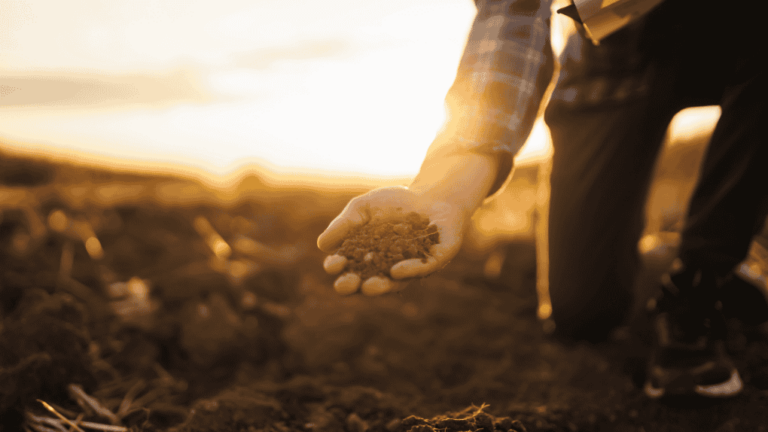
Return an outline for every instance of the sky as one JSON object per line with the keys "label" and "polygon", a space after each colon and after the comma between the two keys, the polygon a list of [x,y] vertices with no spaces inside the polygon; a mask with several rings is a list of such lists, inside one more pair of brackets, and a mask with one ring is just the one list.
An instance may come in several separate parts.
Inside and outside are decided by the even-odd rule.
{"label": "sky", "polygon": [[[48,154],[67,159],[117,160],[127,166],[142,167],[152,163],[184,166],[224,175],[252,162],[278,173],[327,173],[369,177],[409,177],[416,174],[428,147],[444,120],[443,98],[451,84],[476,10],[472,0],[388,0],[383,2],[352,0],[186,0],[1,0],[0,5],[0,147]],[[546,128],[539,123],[518,160],[547,153]],[[710,109],[689,117],[689,129],[712,123],[719,113]],[[555,50],[563,42],[554,37]]]}
{"label": "sky", "polygon": [[248,162],[262,163],[285,172],[315,170],[389,176],[414,175],[444,117],[443,98],[453,79],[475,11],[472,0],[389,0],[385,2],[362,2],[358,0],[297,1],[263,0],[172,1],[126,0],[3,0],[0,4],[0,141],[18,148],[64,154],[120,157],[138,161],[175,162],[222,173]]}

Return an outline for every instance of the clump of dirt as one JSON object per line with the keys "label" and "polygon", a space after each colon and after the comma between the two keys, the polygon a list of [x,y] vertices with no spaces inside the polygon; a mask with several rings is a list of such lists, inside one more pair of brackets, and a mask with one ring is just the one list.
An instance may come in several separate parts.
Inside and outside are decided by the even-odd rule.
{"label": "clump of dirt", "polygon": [[22,406],[34,403],[35,399],[55,397],[62,393],[61,389],[71,382],[83,383],[90,387],[96,380],[89,350],[90,337],[86,324],[86,310],[82,304],[67,294],[49,294],[41,289],[28,289],[16,309],[0,323],[0,416],[15,406]]}
{"label": "clump of dirt", "polygon": [[462,432],[466,431],[481,432],[526,432],[526,429],[521,422],[517,420],[513,420],[508,417],[495,417],[483,411],[485,406],[478,407],[472,406],[459,412],[442,415],[427,419],[412,415],[402,420],[398,430],[404,432]]}
{"label": "clump of dirt", "polygon": [[429,250],[432,245],[439,243],[439,234],[435,225],[430,225],[430,219],[415,212],[410,212],[399,220],[377,221],[372,221],[352,231],[349,237],[345,240],[336,254],[344,256],[349,260],[344,271],[358,273],[363,280],[375,276],[389,276],[389,270],[397,262],[408,259],[419,258],[425,263],[429,254]]}

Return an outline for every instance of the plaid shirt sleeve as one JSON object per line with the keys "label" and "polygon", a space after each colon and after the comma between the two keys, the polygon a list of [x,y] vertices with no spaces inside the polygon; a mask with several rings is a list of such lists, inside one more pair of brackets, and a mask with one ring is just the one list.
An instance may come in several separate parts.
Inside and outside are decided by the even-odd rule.
{"label": "plaid shirt sleeve", "polygon": [[512,169],[512,159],[522,146],[530,133],[545,91],[552,77],[553,69],[553,58],[550,42],[550,11],[552,0],[476,0],[478,12],[473,24],[458,70],[456,78],[446,98],[448,119],[443,131],[444,137],[453,144],[454,149],[494,154],[499,156],[501,167],[499,175],[502,183]]}

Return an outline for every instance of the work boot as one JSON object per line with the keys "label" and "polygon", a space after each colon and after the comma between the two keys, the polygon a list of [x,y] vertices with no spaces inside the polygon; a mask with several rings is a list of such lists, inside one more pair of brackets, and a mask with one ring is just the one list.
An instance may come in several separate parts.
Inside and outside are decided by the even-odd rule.
{"label": "work boot", "polygon": [[743,389],[743,383],[737,370],[725,349],[726,324],[721,312],[718,291],[723,282],[714,274],[704,269],[685,269],[678,260],[672,271],[663,277],[661,287],[662,295],[652,303],[656,338],[654,347],[649,363],[644,391],[649,398],[656,399],[665,396],[680,396],[697,395],[706,397],[719,398],[735,396]]}

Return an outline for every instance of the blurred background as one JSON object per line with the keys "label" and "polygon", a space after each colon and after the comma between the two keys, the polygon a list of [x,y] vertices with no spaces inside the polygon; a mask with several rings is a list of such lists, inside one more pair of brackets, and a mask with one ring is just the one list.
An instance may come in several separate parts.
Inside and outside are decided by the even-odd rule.
{"label": "blurred background", "polygon": [[[104,164],[121,170],[181,173],[221,181],[240,179],[247,171],[283,184],[347,187],[403,183],[417,172],[427,148],[444,120],[443,98],[453,79],[476,8],[471,0],[394,0],[376,3],[347,0],[289,3],[272,0],[169,1],[131,0],[75,0],[65,3],[41,0],[5,0],[0,3],[0,148],[82,163]],[[547,130],[540,121],[517,160],[518,170],[506,192],[479,211],[468,244],[487,251],[499,242],[534,237],[534,214],[545,215],[547,195],[545,164],[550,153]],[[680,219],[700,160],[688,157],[691,167],[684,182],[676,178],[652,198],[651,228],[661,230],[661,219]],[[673,123],[667,143],[696,142],[699,155],[719,111],[715,107],[684,111]],[[557,53],[571,29],[567,20],[555,14],[553,44]]]}
{"label": "blurred background", "polygon": [[452,81],[474,13],[474,3],[467,0],[397,0],[373,3],[348,0],[290,3],[273,0],[174,1],[124,0],[77,0],[66,3],[42,0],[9,0],[0,2],[0,138],[8,146],[74,157],[125,159],[122,163],[173,163],[222,175],[252,162],[283,172],[340,172],[372,177],[414,175],[443,118],[443,98]]}
{"label": "blurred background", "polygon": [[[56,389],[104,371],[126,370],[98,383],[94,391],[127,425],[144,424],[141,414],[170,426],[187,419],[192,402],[232,383],[280,379],[306,368],[357,387],[361,384],[437,398],[443,403],[507,399],[530,414],[574,413],[565,419],[605,418],[605,408],[619,402],[616,413],[636,412],[628,422],[667,420],[668,412],[637,405],[632,386],[590,350],[555,347],[534,330],[533,311],[545,322],[551,311],[548,298],[547,223],[551,148],[546,128],[540,120],[521,153],[507,187],[475,213],[458,259],[415,289],[371,303],[361,296],[339,297],[330,288],[333,279],[323,272],[316,237],[353,195],[387,184],[405,184],[416,173],[428,147],[444,120],[443,99],[453,80],[475,12],[473,0],[304,1],[254,0],[0,0],[0,353],[17,352],[22,360],[0,355],[0,368],[14,368],[0,384],[0,431],[8,409],[25,409],[48,398],[37,383]],[[673,257],[681,224],[718,108],[706,107],[678,114],[670,128],[647,204],[647,229],[638,245],[650,269],[665,269]],[[303,384],[285,394],[297,401],[312,395],[297,424],[315,425],[342,406],[331,396],[323,406]],[[753,248],[739,273],[768,293],[768,240]],[[365,430],[354,411],[371,403],[342,395],[352,406],[339,414],[349,430]],[[94,317],[87,341],[80,313],[50,318],[70,301]],[[571,28],[568,19],[554,15],[553,46],[558,53]],[[658,275],[646,271],[638,299],[657,288]],[[259,403],[248,415],[263,416],[262,397],[242,396]],[[762,370],[768,355],[762,346],[753,357]],[[738,403],[750,409],[764,402],[759,396]],[[19,390],[30,397],[23,403],[5,396]],[[243,360],[259,367],[253,370],[229,367]],[[42,307],[17,308],[27,296]],[[716,424],[712,418],[693,411],[697,422]],[[222,412],[206,401],[196,412]],[[78,405],[86,400],[82,388],[75,387]]]}

